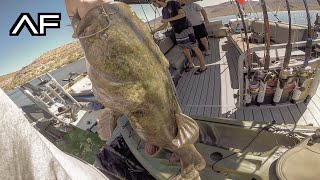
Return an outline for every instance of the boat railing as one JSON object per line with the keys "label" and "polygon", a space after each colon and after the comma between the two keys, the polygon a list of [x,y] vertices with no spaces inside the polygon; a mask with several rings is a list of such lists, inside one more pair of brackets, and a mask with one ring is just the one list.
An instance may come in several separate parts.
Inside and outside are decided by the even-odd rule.
{"label": "boat railing", "polygon": [[[75,109],[80,109],[81,105],[67,92],[65,90],[49,73],[46,73],[46,76],[50,79],[46,80],[42,80],[40,77],[40,83],[37,85],[33,85],[29,82],[19,87],[23,94],[24,94],[33,102],[42,109],[51,115],[55,119],[61,123],[68,124],[72,122],[72,121],[68,122],[64,120],[65,118],[59,116],[66,112],[71,112],[71,117],[75,122],[77,114]],[[56,106],[62,108],[60,112],[58,107],[59,114],[57,112]],[[66,97],[70,100],[68,102],[64,97]]]}

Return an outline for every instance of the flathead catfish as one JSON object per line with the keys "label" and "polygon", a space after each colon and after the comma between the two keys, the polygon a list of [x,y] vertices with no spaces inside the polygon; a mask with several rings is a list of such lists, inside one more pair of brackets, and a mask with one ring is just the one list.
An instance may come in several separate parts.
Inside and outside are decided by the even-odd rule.
{"label": "flathead catfish", "polygon": [[126,115],[136,133],[144,140],[150,144],[164,148],[176,153],[180,158],[182,169],[182,177],[188,179],[199,178],[198,170],[205,168],[206,163],[193,144],[197,139],[199,135],[199,128],[196,122],[191,118],[182,114],[172,88],[170,76],[168,72],[169,63],[158,47],[154,42],[152,36],[145,26],[131,10],[128,5],[119,2],[103,4],[92,9],[81,20],[78,24],[76,31],[88,62],[88,73],[93,85],[94,92],[98,100],[105,106],[116,112],[122,113]]}

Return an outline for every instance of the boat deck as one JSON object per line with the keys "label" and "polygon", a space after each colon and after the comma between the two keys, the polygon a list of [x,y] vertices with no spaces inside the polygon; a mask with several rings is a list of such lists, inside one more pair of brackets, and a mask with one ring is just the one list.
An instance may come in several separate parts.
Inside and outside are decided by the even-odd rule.
{"label": "boat deck", "polygon": [[[317,94],[313,97],[309,103],[290,104],[286,104],[274,106],[251,106],[238,109],[236,105],[238,100],[234,95],[238,93],[239,88],[237,71],[238,63],[237,63],[239,55],[238,51],[231,41],[226,38],[210,38],[210,48],[212,52],[210,56],[205,56],[208,69],[203,73],[199,75],[194,75],[196,68],[189,72],[188,73],[184,72],[176,88],[181,107],[184,113],[188,115],[229,118],[241,120],[250,120],[264,122],[270,122],[274,120],[279,124],[291,124],[320,126],[320,88],[318,88]],[[183,55],[181,51],[181,53],[170,53],[169,59],[180,59]],[[197,64],[198,60],[194,57],[194,63]],[[177,51],[175,46],[172,51]]]}

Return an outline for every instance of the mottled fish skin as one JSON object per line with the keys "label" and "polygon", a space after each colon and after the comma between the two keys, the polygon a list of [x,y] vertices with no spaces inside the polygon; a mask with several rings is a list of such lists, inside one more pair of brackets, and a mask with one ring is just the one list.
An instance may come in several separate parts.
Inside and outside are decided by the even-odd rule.
{"label": "mottled fish skin", "polygon": [[[109,3],[95,8],[89,11],[87,15],[81,20],[76,31],[78,35],[87,60],[88,73],[92,83],[94,92],[97,98],[103,105],[112,110],[126,115],[136,133],[144,140],[151,144],[159,146],[170,150],[174,152],[181,158],[182,170],[182,177],[192,179],[199,176],[198,170],[205,168],[205,162],[193,145],[199,134],[199,129],[195,121],[186,115],[181,114],[180,110],[171,87],[170,76],[167,75],[169,65],[168,61],[155,43],[149,31],[131,10],[129,6],[123,3]],[[105,11],[107,15],[102,15]]]}

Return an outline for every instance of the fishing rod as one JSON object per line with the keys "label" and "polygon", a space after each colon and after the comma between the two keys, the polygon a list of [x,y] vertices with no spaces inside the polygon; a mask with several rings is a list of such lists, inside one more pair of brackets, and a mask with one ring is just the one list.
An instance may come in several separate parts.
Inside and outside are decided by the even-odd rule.
{"label": "fishing rod", "polygon": [[291,16],[290,5],[288,0],[286,0],[286,4],[288,13],[289,29],[288,32],[289,30],[288,37],[288,42],[286,46],[286,50],[284,60],[283,67],[284,69],[287,68],[290,61],[290,59],[292,51],[292,37],[291,39],[292,33],[292,27]]}
{"label": "fishing rod", "polygon": [[246,105],[249,105],[251,103],[252,99],[252,97],[250,93],[250,86],[253,86],[250,84],[251,74],[251,61],[250,50],[250,46],[248,36],[247,27],[244,18],[243,14],[243,10],[242,10],[238,1],[239,0],[237,0],[235,1],[238,9],[243,26],[245,37],[246,46],[247,54],[247,68],[248,70],[246,78],[245,87],[245,92],[246,90],[245,97],[245,101]]}
{"label": "fishing rod", "polygon": [[288,67],[288,65],[290,61],[292,50],[292,29],[291,16],[290,5],[288,0],[285,0],[288,13],[289,28],[288,37],[288,42],[286,46],[286,50],[283,64],[283,68],[281,70],[278,79],[277,86],[273,99],[273,103],[271,104],[275,105],[280,102],[283,92],[284,86],[286,85],[290,78],[294,76],[294,72],[293,69]]}
{"label": "fishing rod", "polygon": [[269,70],[270,62],[270,31],[269,20],[267,10],[266,4],[265,0],[259,0],[262,2],[260,3],[262,8],[264,20],[264,29],[265,33],[264,34],[266,46],[265,60],[264,65],[264,70]]}
{"label": "fishing rod", "polygon": [[250,50],[250,46],[249,42],[247,29],[243,14],[243,12],[240,6],[240,5],[237,0],[236,1],[236,2],[240,15],[243,25],[245,37],[246,45],[247,53],[248,69],[248,76],[250,80],[251,77],[251,65]]}
{"label": "fishing rod", "polygon": [[311,19],[308,7],[307,2],[306,0],[303,0],[307,16],[308,29],[307,30],[307,39],[305,51],[305,56],[304,67],[308,66],[311,55],[312,47],[312,34],[311,23]]}
{"label": "fishing rod", "polygon": [[262,8],[264,20],[264,36],[266,48],[266,50],[264,58],[264,69],[263,71],[259,71],[257,75],[257,80],[259,80],[259,91],[257,99],[257,104],[258,106],[264,102],[267,86],[267,81],[272,77],[272,73],[269,71],[270,61],[270,30],[269,21],[266,3],[265,0],[260,0],[260,3]]}
{"label": "fishing rod", "polygon": [[294,90],[294,91],[291,102],[294,103],[295,103],[299,100],[302,93],[305,89],[305,80],[311,77],[312,75],[312,69],[309,65],[309,62],[311,58],[312,46],[312,32],[310,12],[309,13],[308,5],[306,0],[303,0],[307,16],[307,22],[308,26],[307,31],[307,38],[305,50],[305,58],[303,66],[299,71],[295,89]]}

